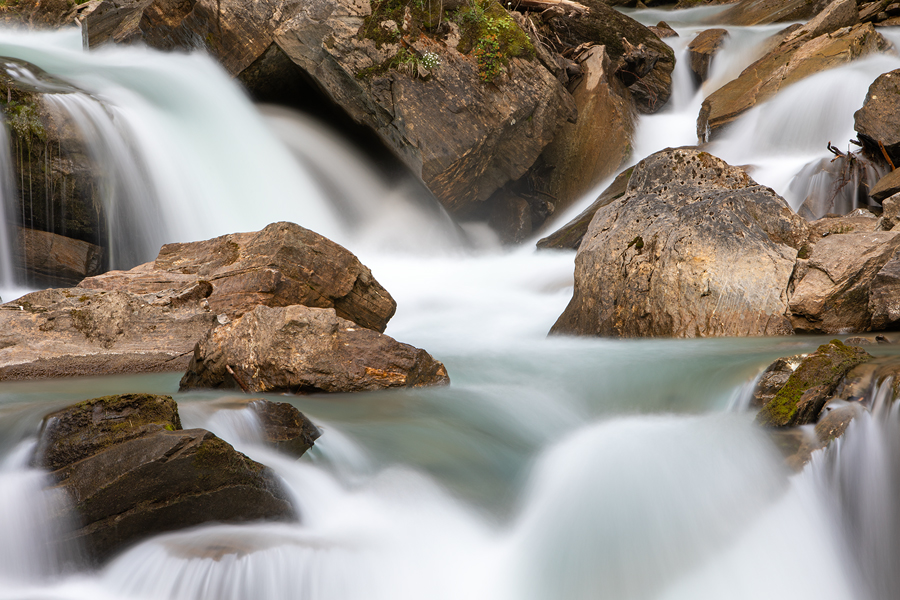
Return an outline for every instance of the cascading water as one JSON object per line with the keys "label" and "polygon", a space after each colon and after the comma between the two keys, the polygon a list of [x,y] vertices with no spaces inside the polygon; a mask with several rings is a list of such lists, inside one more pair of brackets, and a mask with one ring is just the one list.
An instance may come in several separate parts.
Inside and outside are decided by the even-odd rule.
{"label": "cascading water", "polygon": [[[896,598],[896,523],[890,507],[898,492],[892,477],[896,417],[857,420],[842,441],[792,477],[744,409],[755,377],[773,358],[810,351],[821,341],[813,338],[681,340],[546,339],[546,333],[571,296],[573,253],[463,246],[464,235],[415,186],[394,185],[316,126],[285,113],[259,113],[208,58],[123,49],[84,54],[78,33],[30,34],[3,32],[0,53],[33,63],[83,92],[54,93],[47,101],[74,121],[110,174],[107,213],[116,262],[149,260],[159,244],[257,229],[275,220],[292,220],[335,239],[358,255],[399,302],[387,333],[426,349],[446,364],[453,383],[448,388],[268,399],[296,404],[324,433],[304,457],[295,461],[261,445],[254,414],[216,392],[177,393],[179,374],[0,384],[0,599],[200,599],[403,600],[467,598],[487,600],[846,598]],[[64,535],[41,524],[56,511],[41,472],[27,467],[40,416],[65,403],[124,391],[176,394],[185,427],[207,427],[282,476],[303,518],[296,524],[213,525],[152,538],[127,550],[99,571],[68,570],[72,554],[50,545]],[[755,177],[783,194],[802,165],[827,157],[826,141],[842,146],[852,134],[852,117],[874,76],[897,66],[897,58],[879,57],[807,80],[742,118],[712,150],[735,164],[753,163]],[[641,119],[634,159],[666,146],[696,143],[695,118],[703,97],[747,65],[774,27],[733,28],[707,84],[695,91],[684,68],[677,70],[672,105],[660,114]],[[715,8],[679,12],[641,11],[633,14],[651,23],[664,19],[682,33],[673,43],[679,53]],[[805,129],[791,130],[797,96],[836,98],[824,117],[795,118]],[[856,76],[853,93],[837,92]]]}

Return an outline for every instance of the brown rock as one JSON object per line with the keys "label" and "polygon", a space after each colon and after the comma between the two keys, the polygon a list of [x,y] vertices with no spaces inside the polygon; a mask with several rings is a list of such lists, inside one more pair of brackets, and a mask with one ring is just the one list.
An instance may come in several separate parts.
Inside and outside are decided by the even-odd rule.
{"label": "brown rock", "polygon": [[125,394],[91,399],[62,409],[44,416],[39,437],[41,444],[37,451],[36,460],[38,466],[54,470],[77,462],[114,445],[160,431],[174,431],[182,428],[176,404],[170,396],[146,394]]}
{"label": "brown rock", "polygon": [[[187,301],[180,306],[153,303],[152,299],[125,292],[107,292],[76,288],[47,290],[29,294],[15,301],[0,305],[0,380],[183,370],[187,365],[190,352],[198,340],[209,331],[216,317],[201,305],[200,293],[194,302]],[[197,286],[195,282],[182,291],[189,298]]]}
{"label": "brown rock", "polygon": [[882,200],[883,213],[882,214],[882,229],[888,231],[900,223],[900,194],[895,194]]}
{"label": "brown rock", "polygon": [[818,0],[811,2],[804,0],[741,0],[732,7],[716,15],[715,23],[735,25],[758,25],[783,22],[807,20],[820,12],[829,4],[828,0]]}
{"label": "brown rock", "polygon": [[577,58],[584,76],[576,81],[571,91],[578,110],[579,120],[573,124],[566,124],[542,155],[545,162],[554,167],[549,177],[548,193],[557,200],[556,208],[561,209],[580,199],[602,181],[616,172],[630,155],[635,122],[635,116],[630,94],[619,79],[612,76],[612,66],[603,46],[593,46]]}
{"label": "brown rock", "polygon": [[550,332],[559,334],[692,337],[730,335],[771,335],[791,332],[786,316],[787,290],[799,246],[806,241],[806,226],[773,191],[756,184],[744,171],[696,149],[682,148],[660,151],[635,166],[625,195],[597,211],[576,258],[574,297]]}
{"label": "brown rock", "polygon": [[868,300],[868,310],[871,314],[871,330],[895,329],[900,322],[900,255],[895,251],[891,257],[877,273],[871,282]]}
{"label": "brown rock", "polygon": [[543,17],[546,24],[541,31],[550,40],[558,40],[557,50],[573,49],[583,44],[603,45],[614,65],[617,75],[629,90],[639,111],[643,113],[654,113],[665,105],[671,94],[671,74],[675,64],[674,51],[650,30],[629,17],[609,7],[600,0],[584,0],[583,4],[590,8],[587,13],[565,14],[561,11],[549,12]]}
{"label": "brown rock", "polygon": [[794,329],[799,332],[843,333],[853,331],[868,331],[872,324],[872,313],[869,307],[870,288],[876,275],[888,261],[900,245],[900,233],[892,232],[834,234],[824,238],[813,247],[808,263],[809,269],[796,285],[790,300],[791,320]]}
{"label": "brown rock", "polygon": [[746,68],[737,79],[733,80],[706,98],[702,104],[697,126],[698,136],[702,141],[709,141],[725,126],[753,107],[774,96],[779,90],[808,76],[838,66],[867,55],[888,50],[891,45],[869,24],[863,24],[820,35],[811,39],[804,35],[784,41],[769,53]]}
{"label": "brown rock", "polygon": [[277,393],[355,392],[398,387],[415,387],[449,384],[446,369],[426,352],[340,318],[330,309],[317,309],[296,305],[283,308],[257,307],[237,320],[214,329],[198,344],[187,372],[181,381],[181,389],[237,387],[252,393],[264,392]]}
{"label": "brown rock", "polygon": [[251,400],[249,405],[259,420],[267,443],[279,450],[299,458],[314,445],[315,440],[321,436],[321,431],[302,413],[293,406],[285,402],[273,402],[263,399]]}
{"label": "brown rock", "polygon": [[750,407],[758,409],[764,406],[775,397],[775,396],[783,387],[806,355],[796,355],[788,357],[780,358],[767,367],[761,376],[750,403]]}
{"label": "brown rock", "polygon": [[537,242],[537,248],[549,248],[577,250],[596,212],[602,207],[623,196],[627,189],[627,185],[633,171],[634,167],[630,167],[618,175],[599,197],[596,201],[571,221],[555,232]]}
{"label": "brown rock", "polygon": [[829,343],[821,345],[816,352],[806,357],[792,374],[782,389],[759,411],[756,421],[764,426],[775,427],[787,427],[815,423],[825,403],[834,392],[845,375],[854,367],[873,358],[861,348],[846,346],[838,340],[834,340]]}
{"label": "brown rock", "polygon": [[661,39],[671,37],[679,37],[678,33],[673,29],[664,21],[659,21],[656,26],[648,26],[648,29],[658,36]]}
{"label": "brown rock", "polygon": [[205,241],[163,246],[155,262],[142,265],[126,272],[115,271],[84,280],[78,287],[97,290],[123,290],[138,294],[162,293],[168,297],[173,289],[201,281],[208,281],[213,288],[207,302],[213,312],[235,318],[258,305],[281,306],[296,304],[335,309],[338,315],[378,331],[383,331],[394,312],[396,304],[387,291],[373,278],[370,270],[345,248],[311,231],[291,223],[273,223],[259,232],[231,234]]}
{"label": "brown rock", "polygon": [[726,38],[729,35],[726,29],[710,29],[699,33],[688,45],[690,61],[690,67],[695,79],[698,84],[703,82],[707,79],[712,60]]}
{"label": "brown rock", "polygon": [[881,201],[900,192],[900,171],[896,170],[889,172],[877,182],[870,192],[872,199],[877,201]]}
{"label": "brown rock", "polygon": [[19,227],[16,262],[23,265],[29,279],[35,279],[47,285],[68,287],[75,285],[85,277],[96,275],[101,271],[103,249],[91,243],[47,232]]}

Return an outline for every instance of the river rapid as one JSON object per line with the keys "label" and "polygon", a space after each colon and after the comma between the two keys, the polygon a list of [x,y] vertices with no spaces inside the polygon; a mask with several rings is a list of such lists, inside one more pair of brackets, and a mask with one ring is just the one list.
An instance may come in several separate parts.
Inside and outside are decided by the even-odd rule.
{"label": "river rapid", "polygon": [[[455,224],[408,179],[383,176],[348,142],[308,118],[271,107],[255,107],[208,57],[119,48],[83,53],[78,30],[48,34],[0,32],[0,55],[26,60],[88,92],[61,95],[55,100],[81,119],[99,159],[115,168],[109,199],[116,266],[152,259],[161,243],[204,239],[288,219],[334,239],[358,255],[399,303],[386,334],[424,348],[446,364],[453,385],[444,388],[328,396],[268,396],[297,406],[324,431],[314,448],[297,462],[263,447],[251,412],[232,409],[220,392],[177,393],[180,373],[0,384],[0,599],[143,600],[456,600],[830,599],[885,600],[900,597],[900,522],[892,507],[900,489],[900,420],[882,389],[869,391],[878,410],[853,422],[846,435],[798,474],[791,473],[745,407],[756,377],[773,358],[812,350],[824,339],[804,337],[758,339],[630,340],[545,337],[571,296],[574,252],[536,251],[532,242],[504,250],[484,227]],[[66,499],[46,488],[46,474],[29,467],[41,415],[73,401],[126,391],[174,394],[186,427],[205,427],[278,472],[289,487],[302,516],[300,524],[211,525],[161,536],[132,547],[98,572],[83,569],[78,548],[58,543],[63,525],[49,519]],[[796,208],[817,182],[794,177],[809,163],[828,156],[826,142],[844,148],[853,136],[853,116],[875,76],[900,66],[896,56],[878,56],[809,78],[742,117],[710,151],[732,164],[751,165],[754,179],[775,189]],[[675,12],[648,10],[630,13],[648,25],[664,19],[682,35],[669,39],[679,58],[670,106],[638,123],[635,160],[664,147],[696,144],[695,121],[702,98],[748,66],[777,26],[734,27],[703,89],[691,87],[684,48],[715,8]],[[27,291],[4,278],[0,293],[8,301]],[[562,224],[594,199],[591,194],[555,223]]]}

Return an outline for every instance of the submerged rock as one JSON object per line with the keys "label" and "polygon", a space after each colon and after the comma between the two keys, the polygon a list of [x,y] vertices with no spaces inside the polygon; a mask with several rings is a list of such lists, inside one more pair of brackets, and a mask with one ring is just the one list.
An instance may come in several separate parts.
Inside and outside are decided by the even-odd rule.
{"label": "submerged rock", "polygon": [[598,210],[576,256],[575,288],[572,300],[550,333],[631,337],[644,336],[672,336],[676,337],[790,334],[791,324],[785,316],[788,300],[787,291],[798,250],[807,238],[806,224],[770,189],[756,184],[745,171],[697,149],[681,148],[661,151],[640,162],[633,171],[625,195]]}
{"label": "submerged rock", "polygon": [[265,441],[273,447],[281,451],[299,458],[308,450],[313,447],[315,440],[321,436],[321,432],[303,413],[287,402],[273,402],[262,399],[256,399],[249,402],[249,408],[255,412],[263,431]]}
{"label": "submerged rock", "polygon": [[832,395],[847,373],[854,367],[871,359],[871,355],[860,348],[845,345],[837,339],[822,345],[816,351],[803,359],[782,388],[759,412],[756,421],[762,425],[772,427],[787,427],[815,423],[825,403]]}
{"label": "submerged rock", "polygon": [[231,323],[214,328],[197,346],[187,372],[181,381],[181,389],[202,388],[241,388],[246,392],[297,393],[370,391],[380,389],[444,385],[449,383],[446,368],[426,352],[338,317],[332,309],[318,309],[296,305],[283,308],[258,307]]}
{"label": "submerged rock", "polygon": [[89,400],[47,415],[42,424],[38,462],[54,470],[51,475],[72,500],[71,516],[79,525],[70,537],[82,544],[93,563],[100,564],[127,547],[156,534],[211,522],[242,522],[256,520],[293,520],[297,518],[288,493],[273,471],[237,452],[228,444],[211,433],[200,429],[182,430],[174,403],[170,397],[132,394]]}
{"label": "submerged rock", "polygon": [[[701,142],[713,139],[723,128],[748,110],[770,98],[783,88],[806,77],[868,55],[887,51],[892,48],[891,44],[875,31],[871,24],[847,26],[828,32],[820,32],[821,27],[811,21],[806,27],[792,31],[779,45],[744,70],[739,77],[714,92],[703,101],[697,123],[697,133]],[[835,26],[832,21],[822,21],[830,26]]]}
{"label": "submerged rock", "polygon": [[270,225],[258,232],[236,233],[198,242],[164,245],[154,262],[141,265],[129,271],[114,271],[83,280],[78,287],[95,290],[116,290],[142,294],[158,294],[162,298],[172,295],[172,290],[206,281],[211,288],[207,301],[212,312],[235,318],[259,305],[280,306],[299,304],[323,308],[334,308],[338,315],[374,330],[383,331],[396,308],[394,299],[374,278],[369,270],[348,250],[324,237],[293,223],[279,222]]}

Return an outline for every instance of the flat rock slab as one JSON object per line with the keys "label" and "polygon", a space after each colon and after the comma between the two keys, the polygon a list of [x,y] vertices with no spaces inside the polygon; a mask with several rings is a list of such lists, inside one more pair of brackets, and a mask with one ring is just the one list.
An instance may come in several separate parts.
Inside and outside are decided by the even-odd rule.
{"label": "flat rock slab", "polygon": [[207,303],[213,312],[235,318],[258,305],[281,306],[300,304],[322,308],[333,308],[340,316],[377,331],[383,331],[396,308],[394,299],[374,278],[369,270],[348,250],[322,236],[293,223],[280,222],[272,224],[257,232],[231,234],[200,242],[164,245],[154,262],[139,266],[129,271],[115,271],[83,280],[79,287],[96,290],[118,290],[141,294],[157,293],[164,296],[188,284],[204,281],[212,286]]}
{"label": "flat rock slab", "polygon": [[216,315],[200,305],[203,296],[195,283],[180,292],[194,299],[179,306],[151,303],[153,299],[126,292],[116,291],[109,292],[79,288],[53,289],[32,293],[0,306],[0,380],[8,380],[70,376],[183,370],[190,359],[189,354],[198,340],[207,333],[216,319]]}
{"label": "flat rock slab", "polygon": [[634,168],[625,195],[597,211],[576,256],[575,288],[572,300],[550,333],[631,337],[656,336],[691,337],[742,335],[772,335],[792,332],[786,316],[787,290],[799,247],[807,240],[806,224],[771,189],[758,185],[743,171],[705,152],[690,148],[667,149],[645,159]]}
{"label": "flat rock slab", "polygon": [[448,384],[449,380],[445,367],[426,352],[340,318],[330,309],[317,309],[297,305],[283,308],[258,307],[234,322],[214,328],[197,346],[187,372],[181,381],[181,389],[204,388],[240,388],[249,393],[268,392],[312,393],[321,392],[352,392]]}

